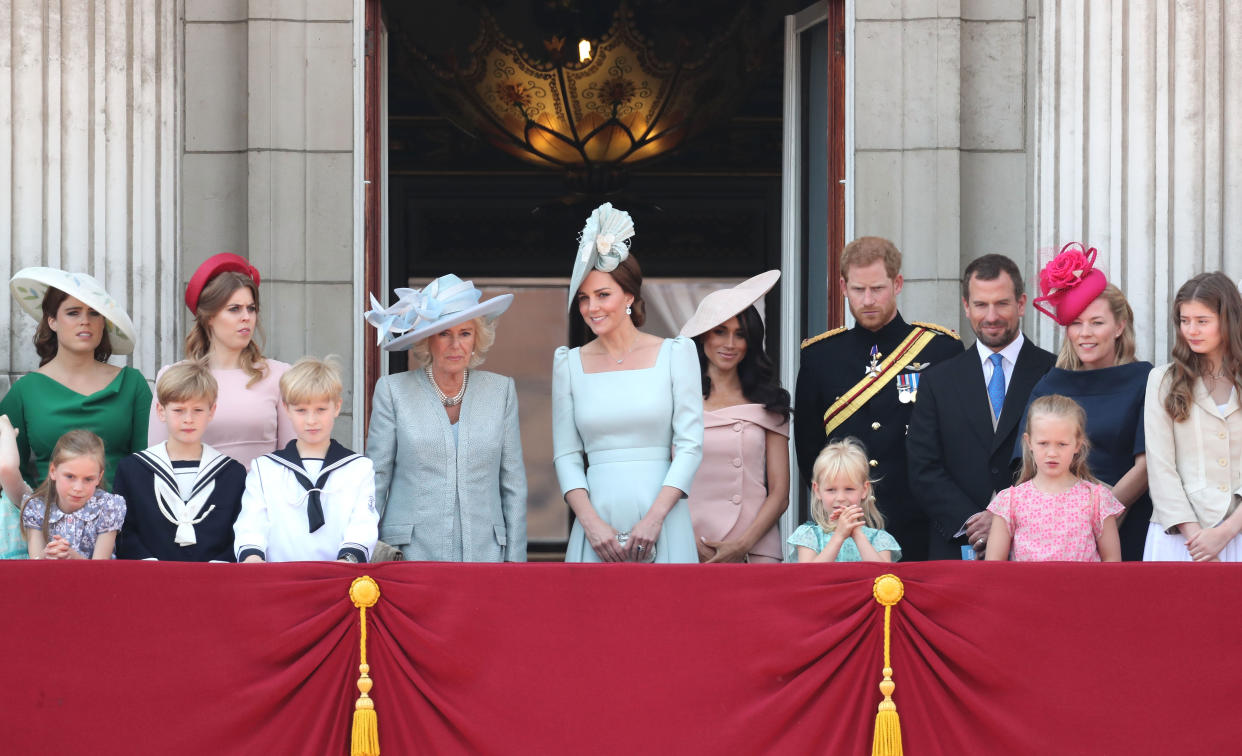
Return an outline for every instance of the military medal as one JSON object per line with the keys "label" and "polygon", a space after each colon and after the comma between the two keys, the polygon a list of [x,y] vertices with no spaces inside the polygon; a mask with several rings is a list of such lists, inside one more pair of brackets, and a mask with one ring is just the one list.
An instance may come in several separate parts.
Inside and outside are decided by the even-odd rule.
{"label": "military medal", "polygon": [[880,373],[880,369],[879,360],[882,356],[878,350],[878,346],[873,345],[870,351],[870,363],[865,369],[865,377],[870,378],[877,378]]}
{"label": "military medal", "polygon": [[917,387],[920,377],[920,373],[901,373],[896,378],[897,386],[899,394],[899,400],[902,404],[915,402],[917,395]]}

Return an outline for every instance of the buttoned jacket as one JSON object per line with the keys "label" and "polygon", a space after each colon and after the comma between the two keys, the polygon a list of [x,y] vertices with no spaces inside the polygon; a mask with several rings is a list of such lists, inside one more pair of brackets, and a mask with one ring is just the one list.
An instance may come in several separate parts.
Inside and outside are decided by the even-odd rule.
{"label": "buttoned jacket", "polygon": [[457,551],[453,534],[458,499],[461,507],[460,555],[464,561],[526,561],[526,481],[519,428],[516,388],[513,379],[484,371],[470,371],[459,417],[457,444],[446,412],[423,370],[417,369],[379,379],[375,391],[365,454],[375,462],[381,540],[401,550],[406,560],[437,561],[453,560]]}
{"label": "buttoned jacket", "polygon": [[1195,379],[1192,402],[1187,420],[1175,423],[1164,409],[1164,399],[1168,395],[1171,364],[1153,369],[1148,380],[1144,409],[1148,478],[1153,507],[1152,521],[1169,531],[1181,523],[1196,522],[1205,527],[1213,527],[1234,511],[1238,495],[1242,495],[1242,408],[1235,390],[1222,413],[1200,379]]}
{"label": "buttoned jacket", "polygon": [[1011,459],[1019,424],[1034,386],[1055,364],[1055,356],[1025,338],[1017,358],[995,427],[979,353],[973,345],[958,355],[928,369],[920,382],[918,399],[912,414],[906,443],[911,495],[931,519],[932,529],[929,553],[930,559],[957,559],[966,540],[955,535],[969,517],[985,509],[994,494],[1012,485],[1016,468]]}

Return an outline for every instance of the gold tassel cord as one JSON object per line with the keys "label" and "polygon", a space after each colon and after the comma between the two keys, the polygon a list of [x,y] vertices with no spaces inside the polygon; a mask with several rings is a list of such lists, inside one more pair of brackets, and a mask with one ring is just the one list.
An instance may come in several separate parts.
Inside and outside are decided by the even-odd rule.
{"label": "gold tassel cord", "polygon": [[900,724],[895,704],[891,698],[895,688],[892,678],[890,651],[891,627],[891,608],[900,601],[904,594],[904,585],[895,575],[886,574],[874,579],[873,595],[876,601],[884,606],[884,667],[882,671],[883,679],[879,685],[883,698],[878,707],[873,738],[872,756],[903,756]]}
{"label": "gold tassel cord", "polygon": [[379,756],[380,752],[378,737],[377,718],[374,703],[369,694],[373,684],[369,674],[366,652],[366,610],[376,604],[380,596],[380,591],[376,582],[370,576],[361,576],[352,582],[349,591],[349,597],[360,612],[360,677],[357,682],[360,695],[356,702],[352,724],[351,747],[351,756]]}

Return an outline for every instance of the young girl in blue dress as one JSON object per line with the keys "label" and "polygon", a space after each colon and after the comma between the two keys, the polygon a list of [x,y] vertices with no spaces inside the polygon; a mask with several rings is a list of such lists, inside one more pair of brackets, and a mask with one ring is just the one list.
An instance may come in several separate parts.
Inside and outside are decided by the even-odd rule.
{"label": "young girl in blue dress", "polygon": [[884,530],[884,519],[876,507],[866,451],[859,441],[851,437],[829,442],[821,451],[815,460],[812,473],[813,502],[811,512],[813,521],[803,524],[788,537],[787,543],[794,547],[788,561],[809,562],[857,562],[861,561],[894,562],[901,558],[901,548],[893,536]]}
{"label": "young girl in blue dress", "polygon": [[[111,559],[118,531],[124,521],[126,509],[123,497],[101,490],[105,466],[105,449],[102,440],[91,431],[73,430],[62,435],[55,445],[50,459],[47,478],[38,488],[23,498],[21,522],[26,534],[28,554],[31,559]],[[16,448],[11,427],[6,421],[0,450],[5,454],[0,467],[1,484],[13,491],[26,487],[17,472]]]}

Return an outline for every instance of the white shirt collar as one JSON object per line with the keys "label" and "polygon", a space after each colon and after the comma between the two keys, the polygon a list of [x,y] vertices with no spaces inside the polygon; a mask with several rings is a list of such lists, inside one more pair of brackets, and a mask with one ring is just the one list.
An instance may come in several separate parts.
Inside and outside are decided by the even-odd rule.
{"label": "white shirt collar", "polygon": [[[1008,345],[998,352],[1002,355],[1002,365],[1011,366],[1016,365],[1016,361],[1024,343],[1024,334],[1019,330],[1017,337]],[[992,354],[994,353],[992,349],[983,344],[980,340],[976,339],[975,345],[982,365],[987,365]]]}

